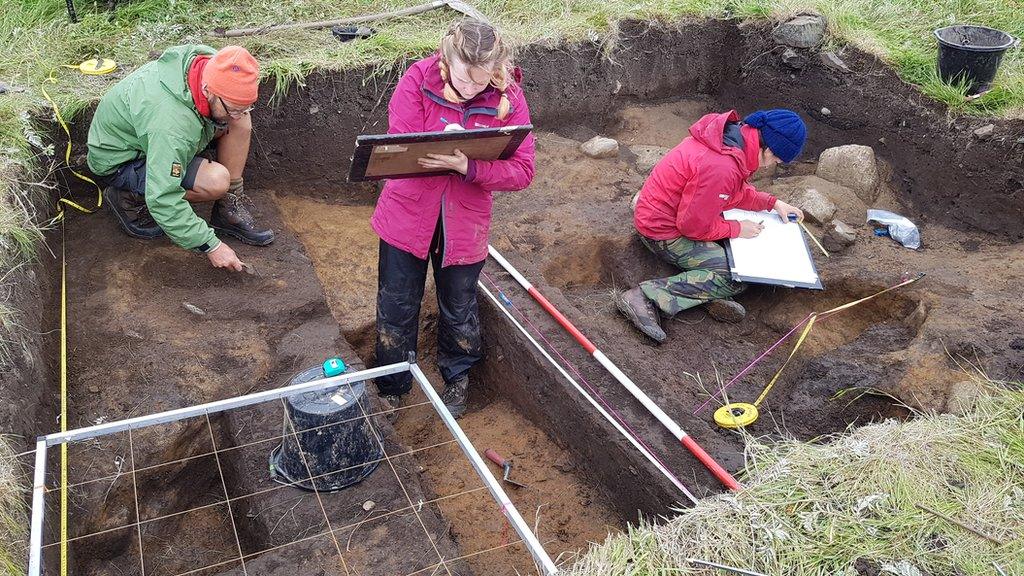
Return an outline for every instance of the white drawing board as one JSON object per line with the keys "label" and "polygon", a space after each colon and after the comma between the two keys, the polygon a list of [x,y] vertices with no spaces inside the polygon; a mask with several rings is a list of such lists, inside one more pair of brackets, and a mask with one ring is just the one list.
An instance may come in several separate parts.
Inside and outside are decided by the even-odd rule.
{"label": "white drawing board", "polygon": [[800,225],[792,222],[783,222],[776,212],[757,212],[734,209],[722,213],[726,220],[747,220],[763,223],[763,230],[757,237],[746,239],[740,238],[730,239],[727,243],[727,252],[732,278],[739,281],[816,289],[823,289],[810,251]]}

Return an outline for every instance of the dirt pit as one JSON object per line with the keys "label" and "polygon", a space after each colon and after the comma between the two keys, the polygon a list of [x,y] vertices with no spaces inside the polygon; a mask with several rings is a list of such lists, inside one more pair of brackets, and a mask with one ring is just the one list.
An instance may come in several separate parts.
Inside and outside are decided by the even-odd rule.
{"label": "dirt pit", "polygon": [[[742,69],[736,64],[766,53],[761,34],[719,21],[684,23],[672,30],[634,22],[622,26],[614,62],[598,46],[532,47],[522,57],[538,132],[537,178],[526,192],[496,195],[492,243],[703,447],[733,473],[744,466],[742,438],[711,423],[710,411],[724,400],[715,391],[803,317],[879,291],[908,273],[925,272],[925,280],[822,321],[765,401],[751,434],[812,439],[881,418],[910,416],[909,407],[943,410],[954,401],[949,387],[978,368],[1001,380],[1021,377],[1024,328],[1014,290],[1024,278],[1023,229],[1014,228],[1014,153],[998,142],[973,143],[938,129],[940,114],[917,104],[914,93],[868,57],[847,54],[862,83],[812,64],[799,76],[768,63]],[[257,216],[279,232],[270,248],[237,247],[259,275],[228,275],[209,269],[204,259],[160,241],[148,243],[124,238],[109,214],[68,219],[71,428],[280,387],[295,373],[337,354],[358,366],[373,359],[377,240],[368,226],[376,188],[342,183],[354,132],[381,131],[387,90],[344,74],[315,76],[283,106],[258,116],[249,189]],[[411,395],[396,426],[375,423],[389,457],[364,483],[322,498],[271,483],[266,459],[282,431],[281,405],[266,405],[76,445],[71,448],[71,562],[76,574],[259,574],[468,574],[501,576],[534,572],[533,564],[445,429],[418,392]],[[638,243],[628,202],[661,152],[678,144],[693,121],[710,110],[797,106],[810,122],[809,159],[829,145],[873,144],[883,160],[883,184],[871,206],[897,211],[918,222],[926,245],[916,253],[869,232],[860,198],[829,187],[839,218],[859,231],[855,245],[827,260],[816,257],[825,292],[754,286],[738,297],[749,315],[738,325],[714,323],[698,307],[665,322],[670,341],[657,348],[631,327],[613,307],[614,292],[672,272]],[[555,372],[489,299],[480,298],[487,357],[474,371],[470,411],[461,423],[478,449],[493,448],[514,461],[514,478],[530,487],[509,494],[552,556],[569,563],[580,549],[635,520],[669,513],[686,499]],[[491,262],[481,280],[514,303],[514,313],[585,386],[599,394],[697,496],[720,492],[722,487],[628,394]],[[730,401],[753,401],[785,358],[785,346],[727,391]],[[429,285],[423,310],[419,361],[436,386],[436,305]],[[786,198],[816,171],[811,161],[759,176],[758,185]],[[617,158],[594,161],[579,154],[579,143],[599,133],[617,138],[622,146]],[[1004,212],[965,185],[969,177],[1009,199]],[[56,533],[45,539],[48,574],[56,571]],[[968,176],[946,166],[965,162],[982,168]]]}

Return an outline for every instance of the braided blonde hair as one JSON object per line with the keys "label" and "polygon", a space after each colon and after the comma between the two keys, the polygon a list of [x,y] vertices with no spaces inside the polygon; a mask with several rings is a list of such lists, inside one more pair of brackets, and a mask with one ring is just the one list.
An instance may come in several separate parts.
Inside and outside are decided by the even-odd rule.
{"label": "braided blonde hair", "polygon": [[439,50],[441,57],[438,62],[442,79],[444,83],[444,99],[460,104],[464,101],[450,83],[450,63],[454,58],[471,67],[480,67],[495,66],[489,84],[501,92],[501,97],[497,112],[498,119],[505,120],[510,110],[510,103],[506,91],[511,83],[511,72],[513,53],[511,49],[503,40],[498,30],[486,22],[467,18],[452,25],[441,41]]}

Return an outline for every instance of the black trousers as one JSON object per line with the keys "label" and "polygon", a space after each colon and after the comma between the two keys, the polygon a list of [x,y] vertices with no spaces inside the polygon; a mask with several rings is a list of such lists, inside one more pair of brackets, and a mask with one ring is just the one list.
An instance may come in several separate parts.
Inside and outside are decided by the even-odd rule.
{"label": "black trousers", "polygon": [[[467,373],[471,366],[482,358],[482,350],[476,284],[485,262],[467,265],[441,266],[443,239],[440,225],[432,243],[429,260],[422,260],[381,240],[379,248],[377,316],[376,364],[380,366],[407,360],[409,352],[415,352],[417,347],[420,305],[423,298],[428,262],[433,270],[439,308],[438,333],[438,364],[443,380],[447,384]],[[405,372],[377,378],[376,383],[381,394],[400,395],[411,391],[412,374]]]}

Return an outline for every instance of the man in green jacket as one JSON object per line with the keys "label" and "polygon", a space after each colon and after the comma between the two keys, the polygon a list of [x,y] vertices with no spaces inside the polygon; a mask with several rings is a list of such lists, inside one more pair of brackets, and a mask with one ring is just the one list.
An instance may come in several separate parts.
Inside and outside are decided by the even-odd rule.
{"label": "man in green jacket", "polygon": [[[213,266],[241,272],[243,266],[234,251],[217,237],[215,230],[254,245],[267,245],[275,239],[273,230],[259,228],[242,202],[244,197],[242,176],[249,150],[252,125],[249,113],[258,96],[259,65],[245,48],[231,45],[218,51],[201,44],[168,48],[158,60],[143,65],[108,91],[99,103],[88,135],[88,163],[91,170],[108,182],[103,195],[126,233],[146,240],[166,234],[176,245],[205,253]],[[190,203],[214,201],[209,225],[196,214]],[[199,156],[211,143],[215,143],[217,162]]]}

